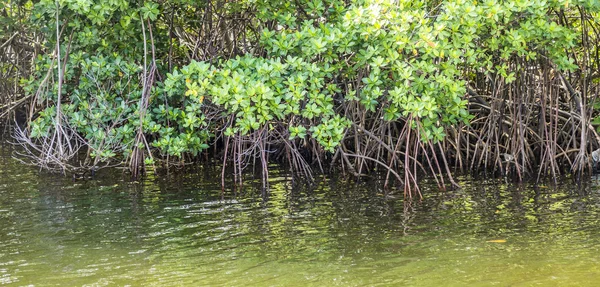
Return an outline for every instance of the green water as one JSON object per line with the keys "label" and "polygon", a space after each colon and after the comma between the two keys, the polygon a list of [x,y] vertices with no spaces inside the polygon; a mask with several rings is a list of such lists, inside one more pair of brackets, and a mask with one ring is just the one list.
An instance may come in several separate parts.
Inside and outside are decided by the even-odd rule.
{"label": "green water", "polygon": [[129,182],[118,173],[103,171],[94,179],[73,181],[66,178],[42,174],[11,159],[6,148],[0,147],[0,285],[69,286],[598,286],[600,282],[600,196],[594,180],[581,190],[571,186],[534,188],[463,179],[464,190],[440,192],[430,185],[423,186],[424,201],[407,204],[400,198],[385,197],[376,187],[379,182],[368,182],[356,185],[335,180],[321,180],[313,189],[293,188],[283,172],[272,171],[271,194],[267,199],[250,186],[240,193],[221,192],[218,176],[209,170],[185,175],[148,179],[140,183]]}

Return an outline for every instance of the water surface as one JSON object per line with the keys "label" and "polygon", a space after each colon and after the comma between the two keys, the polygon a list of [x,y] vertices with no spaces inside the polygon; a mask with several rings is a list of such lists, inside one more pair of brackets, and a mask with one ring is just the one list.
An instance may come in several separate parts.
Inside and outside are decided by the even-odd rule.
{"label": "water surface", "polygon": [[598,286],[600,251],[600,189],[594,180],[582,189],[568,184],[557,188],[524,186],[462,178],[462,190],[441,192],[431,184],[423,184],[423,201],[408,204],[400,197],[385,196],[376,180],[357,184],[340,180],[322,179],[312,188],[294,188],[284,171],[273,169],[270,195],[265,197],[249,183],[241,192],[221,191],[219,175],[208,169],[182,175],[151,177],[139,183],[131,182],[117,171],[102,171],[93,179],[76,180],[38,172],[11,159],[9,148],[0,146],[0,285],[23,286],[375,286]]}

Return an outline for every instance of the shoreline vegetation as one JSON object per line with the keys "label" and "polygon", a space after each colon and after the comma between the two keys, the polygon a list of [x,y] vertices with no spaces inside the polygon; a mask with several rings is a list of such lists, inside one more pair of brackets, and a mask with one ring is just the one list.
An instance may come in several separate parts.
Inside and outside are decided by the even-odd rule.
{"label": "shoreline vegetation", "polygon": [[25,163],[64,173],[118,166],[127,167],[134,178],[147,171],[212,160],[220,162],[222,182],[233,173],[235,183],[242,185],[242,173],[250,166],[259,168],[264,188],[268,188],[268,163],[282,163],[302,179],[310,181],[315,173],[338,172],[360,177],[375,170],[386,173],[385,186],[399,186],[406,196],[420,196],[419,178],[432,175],[440,188],[456,186],[452,172],[481,172],[524,179],[558,178],[568,173],[578,180],[591,173],[600,159],[599,113],[600,55],[600,1],[538,0],[498,1],[311,0],[287,1],[252,0],[234,1],[115,1],[73,0],[9,1],[0,4],[0,119],[13,127],[13,141],[23,148],[17,157]]}

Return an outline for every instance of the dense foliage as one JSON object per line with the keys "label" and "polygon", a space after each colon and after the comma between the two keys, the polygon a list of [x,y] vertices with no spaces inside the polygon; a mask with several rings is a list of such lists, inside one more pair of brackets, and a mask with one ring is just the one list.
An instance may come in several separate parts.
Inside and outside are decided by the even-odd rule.
{"label": "dense foliage", "polygon": [[[588,129],[598,82],[597,14],[600,2],[559,0],[475,1],[304,0],[283,2],[263,0],[223,1],[145,1],[41,0],[31,7],[29,25],[43,36],[44,52],[37,56],[31,76],[22,82],[25,94],[33,97],[32,120],[29,130],[21,134],[22,141],[43,147],[32,154],[48,167],[64,169],[77,152],[68,152],[74,140],[88,149],[88,165],[126,161],[135,173],[142,165],[191,161],[217,142],[226,163],[232,159],[237,175],[249,159],[260,158],[265,180],[268,156],[285,159],[296,171],[310,177],[311,162],[323,168],[323,162],[338,162],[357,175],[378,165],[406,184],[416,182],[417,166],[436,174],[449,170],[449,162],[461,166],[500,166],[501,170],[515,169],[520,176],[536,164],[558,167],[560,155],[575,171],[584,169],[584,156],[598,143],[582,144],[593,130]],[[544,124],[572,125],[571,138],[580,138],[578,144],[544,130]],[[578,121],[558,118],[558,111],[576,112]],[[544,122],[531,122],[542,115]],[[557,113],[555,120],[544,116]],[[404,170],[404,178],[394,171]],[[562,140],[567,146],[555,147]]]}

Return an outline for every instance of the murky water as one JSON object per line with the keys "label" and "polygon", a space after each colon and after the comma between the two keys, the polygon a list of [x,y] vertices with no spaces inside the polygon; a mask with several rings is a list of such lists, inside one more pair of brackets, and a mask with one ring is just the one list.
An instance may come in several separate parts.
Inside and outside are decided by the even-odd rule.
{"label": "murky water", "polygon": [[221,192],[218,176],[209,171],[132,183],[114,172],[101,172],[95,179],[77,180],[42,174],[11,159],[6,148],[0,147],[0,285],[73,286],[494,286],[600,286],[600,188],[593,182],[583,190],[570,186],[533,188],[462,179],[463,190],[442,192],[424,184],[425,200],[408,205],[400,198],[387,197],[370,182],[358,185],[334,180],[322,180],[312,189],[293,189],[283,172],[274,171],[271,176],[271,194],[267,199],[250,186],[240,193]]}

